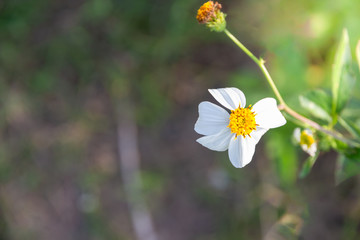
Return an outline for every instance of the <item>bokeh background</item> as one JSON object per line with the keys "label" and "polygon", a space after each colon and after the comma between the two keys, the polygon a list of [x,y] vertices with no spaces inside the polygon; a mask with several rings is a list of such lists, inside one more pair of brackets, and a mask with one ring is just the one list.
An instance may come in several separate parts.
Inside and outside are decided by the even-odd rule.
{"label": "bokeh background", "polygon": [[[298,179],[299,168],[307,156],[291,143],[291,135],[295,125],[289,122],[286,126],[269,131],[259,143],[253,161],[243,169],[235,169],[231,165],[226,152],[213,152],[194,142],[199,137],[192,128],[198,116],[197,105],[204,100],[215,102],[207,91],[208,88],[235,86],[244,91],[250,104],[273,95],[255,64],[247,57],[223,34],[210,32],[195,21],[196,10],[205,2],[188,0],[53,0],[4,0],[0,4],[0,239],[9,240],[55,240],[170,239],[174,240],[193,239],[205,240],[226,239],[360,239],[360,190],[359,177],[355,176],[337,185],[333,179],[337,156],[335,152],[322,153],[309,176],[304,179]],[[360,37],[360,0],[306,0],[302,1],[280,0],[223,0],[222,5],[227,15],[228,29],[257,55],[265,58],[270,71],[285,99],[294,107],[298,106],[298,95],[308,90],[330,87],[331,62],[343,28],[348,28],[352,50]]]}

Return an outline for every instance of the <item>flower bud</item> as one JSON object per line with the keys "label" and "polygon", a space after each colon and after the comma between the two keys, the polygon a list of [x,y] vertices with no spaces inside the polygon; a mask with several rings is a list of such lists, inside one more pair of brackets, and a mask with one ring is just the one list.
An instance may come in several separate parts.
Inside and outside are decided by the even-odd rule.
{"label": "flower bud", "polygon": [[224,14],[221,10],[222,6],[218,2],[208,1],[201,6],[198,11],[197,14],[196,18],[200,24],[206,24],[207,27],[212,31],[221,32],[225,30],[226,26],[226,19],[225,21],[226,14]]}
{"label": "flower bud", "polygon": [[297,144],[299,144],[303,150],[311,156],[315,156],[315,154],[317,151],[317,144],[315,140],[313,132],[309,129],[306,129],[301,131],[300,128],[296,128],[294,131],[293,136]]}

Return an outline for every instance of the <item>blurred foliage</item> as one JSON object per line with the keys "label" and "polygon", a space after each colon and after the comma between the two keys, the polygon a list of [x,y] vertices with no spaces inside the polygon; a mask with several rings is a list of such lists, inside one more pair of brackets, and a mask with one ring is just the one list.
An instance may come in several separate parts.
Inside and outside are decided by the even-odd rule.
{"label": "blurred foliage", "polygon": [[[196,119],[196,106],[207,94],[206,89],[233,85],[249,93],[249,104],[272,94],[255,66],[222,35],[209,32],[195,22],[195,12],[202,2],[186,0],[162,1],[98,0],[32,1],[12,0],[0,2],[0,179],[1,239],[135,239],[118,171],[116,144],[116,124],[118,116],[125,112],[121,104],[129,100],[134,105],[138,122],[145,197],[152,211],[156,228],[163,236],[171,236],[175,239],[260,239],[268,230],[271,237],[279,229],[281,236],[295,233],[305,236],[312,233],[305,220],[304,229],[298,230],[304,211],[321,201],[315,193],[310,194],[300,186],[303,182],[319,173],[317,165],[328,166],[327,161],[337,156],[321,155],[306,180],[298,180],[297,176],[306,156],[288,143],[295,125],[289,124],[266,135],[251,166],[241,170],[231,168],[225,153],[210,155],[194,142],[193,124]],[[347,27],[349,34],[349,46],[355,60],[355,46],[360,37],[359,16],[360,2],[355,0],[333,1],[291,1],[287,0],[233,1],[225,0],[222,4],[227,14],[228,28],[259,55],[264,55],[272,75],[284,96],[294,106],[300,107],[301,102],[294,97],[304,93],[303,98],[322,108],[328,103],[319,87],[331,89],[331,68],[342,29]],[[358,178],[353,177],[341,183],[348,192],[341,203],[344,207],[341,226],[342,239],[358,237],[359,214],[352,210],[356,209]],[[360,99],[356,97],[347,104],[338,123],[356,135],[360,126],[359,113]],[[338,169],[349,169],[337,172],[340,180],[347,178],[358,168],[358,152],[345,152],[339,156]],[[327,184],[334,185],[329,176],[327,182],[317,179],[307,185],[321,191]],[[353,96],[360,96],[359,82],[355,82]],[[327,121],[326,113],[318,113],[317,118]],[[317,214],[314,210],[309,218]]]}

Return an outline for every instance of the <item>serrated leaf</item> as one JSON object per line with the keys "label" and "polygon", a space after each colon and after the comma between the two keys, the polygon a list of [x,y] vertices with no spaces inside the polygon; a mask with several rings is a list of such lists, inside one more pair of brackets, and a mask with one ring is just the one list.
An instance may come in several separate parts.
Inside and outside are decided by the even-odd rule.
{"label": "serrated leaf", "polygon": [[318,153],[316,153],[315,156],[311,156],[307,159],[305,161],[299,174],[299,178],[305,178],[310,172],[318,157]]}
{"label": "serrated leaf", "polygon": [[352,150],[354,151],[350,154],[343,155],[345,154],[343,154],[339,155],[337,162],[336,177],[336,183],[338,184],[347,179],[360,173],[360,149],[358,148]]}
{"label": "serrated leaf", "polygon": [[331,100],[329,95],[325,92],[321,90],[314,90],[302,95],[299,96],[299,100],[302,107],[307,110],[310,114],[317,118],[324,120],[331,123],[332,119],[330,114],[331,112]]}
{"label": "serrated leaf", "polygon": [[355,79],[350,50],[348,33],[346,29],[344,29],[339,45],[336,52],[333,66],[332,77],[332,92],[333,96],[332,107],[332,111],[333,115],[339,114],[349,99],[355,82]]}

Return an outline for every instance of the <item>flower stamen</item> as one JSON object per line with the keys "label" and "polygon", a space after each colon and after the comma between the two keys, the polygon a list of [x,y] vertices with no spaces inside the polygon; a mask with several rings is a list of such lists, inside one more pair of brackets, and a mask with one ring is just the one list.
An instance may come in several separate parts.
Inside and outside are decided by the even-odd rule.
{"label": "flower stamen", "polygon": [[300,137],[300,145],[306,145],[309,149],[311,146],[315,141],[314,136],[313,138],[312,134],[308,134],[306,131],[302,131]]}
{"label": "flower stamen", "polygon": [[236,137],[240,135],[244,137],[245,139],[246,135],[250,137],[250,133],[254,130],[255,130],[258,125],[255,120],[255,116],[256,114],[252,111],[252,107],[251,105],[246,108],[241,108],[240,106],[236,109],[231,111],[230,117],[230,121],[228,126],[231,130],[231,132],[236,134]]}
{"label": "flower stamen", "polygon": [[197,15],[196,17],[199,23],[206,23],[210,21],[211,19],[216,17],[216,12],[220,10],[223,7],[217,2],[209,1],[205,3],[198,9]]}

